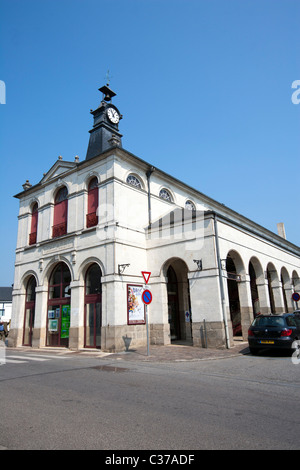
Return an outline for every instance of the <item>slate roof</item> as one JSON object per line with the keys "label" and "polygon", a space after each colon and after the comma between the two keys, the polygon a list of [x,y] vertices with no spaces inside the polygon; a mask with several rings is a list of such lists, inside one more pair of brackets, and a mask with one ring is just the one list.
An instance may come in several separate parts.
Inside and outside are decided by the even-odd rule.
{"label": "slate roof", "polygon": [[11,302],[12,300],[12,287],[0,287],[0,302]]}

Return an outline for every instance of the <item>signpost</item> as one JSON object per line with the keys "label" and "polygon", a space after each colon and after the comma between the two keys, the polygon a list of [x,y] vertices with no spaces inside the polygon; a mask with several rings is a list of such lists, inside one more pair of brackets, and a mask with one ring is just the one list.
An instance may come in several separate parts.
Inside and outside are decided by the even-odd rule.
{"label": "signpost", "polygon": [[152,293],[148,290],[144,290],[142,294],[142,299],[143,303],[147,306],[148,305],[152,302]]}
{"label": "signpost", "polygon": [[[152,301],[152,294],[150,290],[146,289],[145,289],[142,294],[142,300],[145,305],[146,315],[146,321],[147,341],[147,354],[149,357],[149,331],[148,312],[148,306]],[[142,274],[144,278],[146,284],[148,283],[151,273],[152,272],[148,272],[142,271]]]}

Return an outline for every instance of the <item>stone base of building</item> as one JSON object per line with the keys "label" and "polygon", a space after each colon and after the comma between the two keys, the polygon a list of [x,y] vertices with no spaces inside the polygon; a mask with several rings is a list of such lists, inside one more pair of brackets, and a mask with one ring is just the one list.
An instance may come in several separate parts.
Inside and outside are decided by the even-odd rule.
{"label": "stone base of building", "polygon": [[23,332],[22,330],[14,329],[10,329],[9,334],[7,338],[7,343],[8,347],[17,347],[22,345],[22,338]]}
{"label": "stone base of building", "polygon": [[146,325],[122,325],[118,326],[110,326],[102,327],[101,332],[101,350],[108,352],[118,352],[126,350],[125,342],[127,342],[129,348],[134,348],[142,346],[146,344],[147,338]]}
{"label": "stone base of building", "polygon": [[[133,349],[147,346],[147,334],[146,325],[120,325],[118,326],[106,326],[101,328],[101,350],[105,352],[121,352],[126,350],[126,347]],[[193,346],[201,348],[226,348],[226,343],[225,330],[223,322],[193,322],[192,326]],[[150,344],[155,345],[167,345],[171,344],[169,324],[149,324],[149,330]],[[69,345],[69,349],[78,350],[84,348],[84,327],[79,328],[70,328]],[[46,333],[44,329],[33,329],[32,348],[44,348],[46,344]],[[21,329],[11,329],[8,338],[8,347],[22,347],[23,333]],[[232,336],[230,339],[230,346],[234,345]],[[229,332],[233,329],[229,326]]]}
{"label": "stone base of building", "polygon": [[170,329],[169,324],[151,324],[150,327],[150,343],[154,345],[167,345],[171,343],[170,336]]}
{"label": "stone base of building", "polygon": [[[201,348],[226,348],[226,343],[225,330],[223,322],[193,322],[192,330],[193,338],[193,346]],[[231,345],[233,345],[232,340],[231,341]]]}
{"label": "stone base of building", "polygon": [[[101,350],[108,352],[118,352],[126,350],[126,344],[129,345],[129,349],[132,349],[145,346],[147,345],[147,332],[146,325],[124,325],[120,326],[110,326],[102,327],[101,336]],[[159,324],[151,324],[149,327],[149,338],[150,344],[159,345],[163,345],[170,344],[170,334],[169,325]]]}

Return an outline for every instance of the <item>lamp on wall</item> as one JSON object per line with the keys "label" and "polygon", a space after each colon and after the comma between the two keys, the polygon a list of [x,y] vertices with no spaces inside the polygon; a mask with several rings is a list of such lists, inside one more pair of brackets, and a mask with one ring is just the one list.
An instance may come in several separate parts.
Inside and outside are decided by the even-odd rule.
{"label": "lamp on wall", "polygon": [[197,260],[195,259],[192,261],[195,262],[197,265],[197,267],[199,271],[202,271],[202,259]]}
{"label": "lamp on wall", "polygon": [[227,270],[226,264],[227,260],[228,259],[222,259],[220,260],[221,264],[221,269],[225,271]]}
{"label": "lamp on wall", "polygon": [[124,273],[125,269],[125,268],[130,266],[130,264],[119,264],[118,267],[118,274],[120,275]]}

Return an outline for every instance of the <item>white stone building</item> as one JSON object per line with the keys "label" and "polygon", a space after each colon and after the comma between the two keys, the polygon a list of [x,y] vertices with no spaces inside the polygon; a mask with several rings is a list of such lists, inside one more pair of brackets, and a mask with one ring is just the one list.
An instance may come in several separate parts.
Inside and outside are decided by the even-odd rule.
{"label": "white stone building", "polygon": [[124,336],[131,338],[131,346],[135,347],[146,344],[145,308],[141,300],[141,294],[145,283],[141,271],[152,272],[147,287],[152,292],[153,300],[148,308],[150,337],[151,344],[166,344],[180,340],[201,347],[231,347],[234,336],[241,335],[246,339],[248,327],[257,313],[292,311],[297,307],[292,300],[292,292],[300,290],[300,248],[203,194],[123,149],[118,126],[121,115],[111,101],[115,94],[107,87],[102,87],[103,98],[99,107],[92,113],[94,117],[86,159],[67,162],[60,157],[38,183],[32,186],[28,181],[23,185],[24,190],[16,196],[20,201],[18,235],[16,253],[12,319],[9,341],[10,346],[89,348],[101,348],[106,351],[124,351]]}
{"label": "white stone building", "polygon": [[0,320],[4,322],[10,322],[11,318],[12,302],[12,287],[0,287]]}

